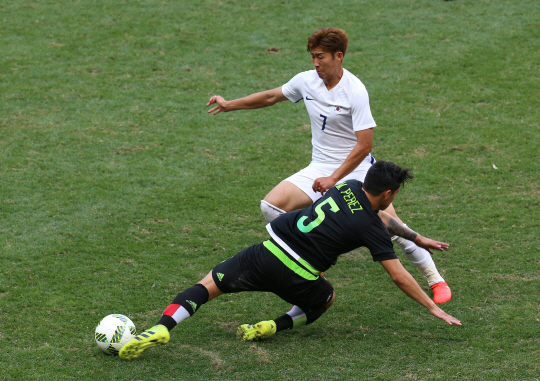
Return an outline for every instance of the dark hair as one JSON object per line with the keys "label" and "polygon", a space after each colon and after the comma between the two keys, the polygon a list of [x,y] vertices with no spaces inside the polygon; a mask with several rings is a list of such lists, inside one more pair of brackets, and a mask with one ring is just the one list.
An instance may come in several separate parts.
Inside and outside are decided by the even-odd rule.
{"label": "dark hair", "polygon": [[327,27],[325,28],[320,28],[309,37],[307,47],[308,52],[317,47],[319,47],[326,51],[330,52],[333,56],[336,52],[341,51],[345,55],[348,43],[348,39],[347,35],[345,31],[341,29],[333,27]]}
{"label": "dark hair", "polygon": [[391,162],[378,161],[370,167],[366,175],[363,185],[364,190],[374,196],[378,196],[383,192],[387,190],[395,191],[407,182],[413,179],[413,173],[408,169],[403,169]]}

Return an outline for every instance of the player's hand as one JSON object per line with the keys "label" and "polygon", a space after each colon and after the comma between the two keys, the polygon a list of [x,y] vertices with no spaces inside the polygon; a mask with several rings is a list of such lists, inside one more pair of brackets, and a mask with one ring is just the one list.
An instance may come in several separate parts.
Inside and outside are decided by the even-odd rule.
{"label": "player's hand", "polygon": [[227,101],[221,96],[217,95],[215,95],[211,97],[206,105],[207,107],[213,104],[217,104],[216,106],[209,110],[208,109],[208,113],[213,113],[211,114],[215,115],[220,112],[225,112],[229,111],[226,106]]}
{"label": "player's hand", "polygon": [[316,192],[320,192],[322,196],[327,190],[331,188],[338,182],[331,177],[320,177],[322,178],[317,178],[314,182],[312,186],[313,191]]}
{"label": "player's hand", "polygon": [[461,326],[462,325],[460,321],[454,317],[448,314],[438,307],[436,305],[435,307],[429,310],[432,315],[442,320],[443,320],[450,325],[454,325],[453,324]]}
{"label": "player's hand", "polygon": [[437,241],[424,237],[419,234],[418,235],[414,241],[414,243],[428,251],[431,254],[433,254],[433,250],[443,251],[448,249],[449,248],[449,244],[444,242]]}

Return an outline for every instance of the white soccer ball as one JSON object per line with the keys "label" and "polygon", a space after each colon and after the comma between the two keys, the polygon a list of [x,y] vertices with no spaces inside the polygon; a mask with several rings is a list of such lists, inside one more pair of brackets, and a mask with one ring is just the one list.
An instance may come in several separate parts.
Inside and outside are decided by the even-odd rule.
{"label": "white soccer ball", "polygon": [[95,339],[98,346],[104,353],[111,355],[117,355],[120,350],[129,340],[135,336],[136,332],[136,328],[133,322],[126,316],[119,314],[112,314],[103,318],[95,329]]}

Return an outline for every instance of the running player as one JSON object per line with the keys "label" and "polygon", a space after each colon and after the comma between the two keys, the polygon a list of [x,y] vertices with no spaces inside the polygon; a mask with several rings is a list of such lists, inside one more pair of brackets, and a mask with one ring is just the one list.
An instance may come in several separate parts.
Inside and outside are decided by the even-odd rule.
{"label": "running player", "polygon": [[[312,160],[308,167],[285,179],[271,190],[261,202],[261,210],[268,223],[282,213],[306,207],[319,199],[326,191],[339,182],[350,179],[363,180],[368,169],[376,161],[371,155],[373,136],[373,129],[376,125],[370,110],[368,94],[362,82],[342,66],[349,39],[344,31],[337,28],[321,28],[309,37],[307,48],[311,55],[315,70],[299,73],[283,86],[229,101],[218,95],[212,96],[206,106],[216,105],[207,112],[214,114],[236,110],[262,108],[287,100],[297,103],[303,100],[311,121],[313,151]],[[445,303],[451,299],[451,290],[438,271],[429,253],[410,240],[394,237],[395,241],[405,255],[426,278],[433,291],[435,303]],[[398,221],[402,223],[391,204],[387,211]]]}
{"label": "running player", "polygon": [[127,360],[139,357],[145,349],[161,344],[166,344],[170,338],[169,331],[182,321],[191,316],[205,303],[223,294],[250,291],[272,292],[294,306],[290,311],[274,320],[262,321],[254,325],[244,324],[238,328],[237,333],[240,338],[247,341],[265,339],[283,330],[295,328],[315,322],[333,303],[336,296],[332,286],[320,273],[335,264],[340,255],[361,246],[369,248],[374,261],[380,262],[398,287],[407,295],[428,309],[431,314],[449,324],[461,325],[460,321],[440,309],[424,292],[414,279],[401,264],[394,251],[389,232],[410,240],[429,251],[448,249],[448,244],[426,238],[414,232],[383,211],[390,205],[404,183],[412,178],[412,173],[392,163],[380,161],[370,167],[363,184],[355,179],[341,183],[327,191],[324,196],[307,208],[283,214],[267,225],[270,239],[246,249],[218,265],[194,286],[180,293],[165,310],[157,325],[130,340],[120,351],[119,356]]}

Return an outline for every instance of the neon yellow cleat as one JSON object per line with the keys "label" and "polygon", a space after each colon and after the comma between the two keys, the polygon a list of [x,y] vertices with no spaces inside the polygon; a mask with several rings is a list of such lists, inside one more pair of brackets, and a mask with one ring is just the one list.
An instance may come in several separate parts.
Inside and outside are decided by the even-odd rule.
{"label": "neon yellow cleat", "polygon": [[240,326],[237,330],[237,335],[241,340],[246,341],[256,341],[270,337],[276,333],[276,326],[275,321],[272,320],[268,321],[262,321],[254,325],[246,324]]}
{"label": "neon yellow cleat", "polygon": [[159,345],[164,345],[168,343],[170,339],[170,335],[168,329],[162,325],[156,325],[131,339],[122,347],[119,353],[119,357],[126,360],[129,360],[137,358],[147,349]]}

